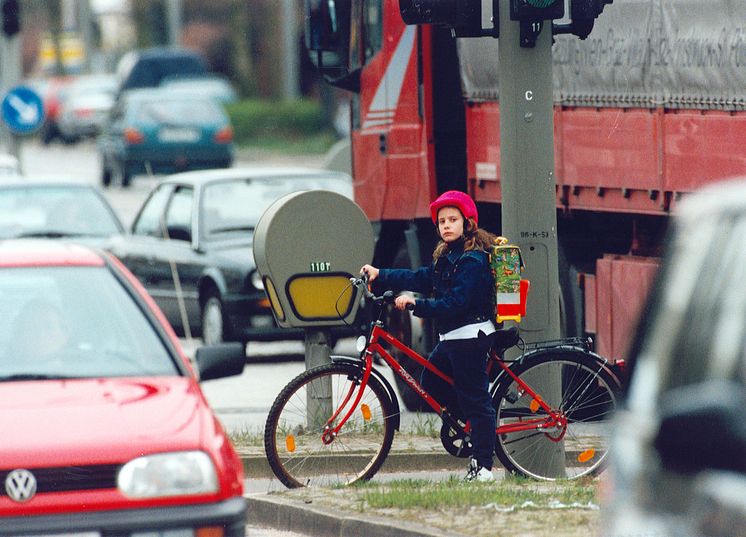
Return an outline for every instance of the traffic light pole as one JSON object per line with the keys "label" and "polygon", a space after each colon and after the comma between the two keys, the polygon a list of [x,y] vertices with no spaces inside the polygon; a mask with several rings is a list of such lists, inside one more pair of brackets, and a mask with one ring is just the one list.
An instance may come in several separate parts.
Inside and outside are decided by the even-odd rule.
{"label": "traffic light pole", "polygon": [[[544,21],[540,32],[530,23],[513,21],[510,17],[510,2],[502,0],[499,4],[499,74],[500,136],[502,204],[502,233],[520,246],[525,264],[527,277],[532,282],[529,297],[528,315],[520,326],[524,339],[535,342],[556,339],[560,337],[558,255],[554,163],[553,118],[552,38],[551,21]],[[554,396],[560,397],[561,385],[558,374],[531,381],[550,388]],[[558,457],[552,457],[551,466],[556,466],[556,475],[564,475],[563,447],[559,441],[553,448]],[[520,46],[527,43],[527,36],[529,43],[535,39],[534,46]]]}

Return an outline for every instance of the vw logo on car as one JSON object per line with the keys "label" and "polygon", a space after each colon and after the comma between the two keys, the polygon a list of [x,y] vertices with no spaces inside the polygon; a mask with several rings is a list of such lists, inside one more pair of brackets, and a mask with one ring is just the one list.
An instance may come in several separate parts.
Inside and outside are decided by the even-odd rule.
{"label": "vw logo on car", "polygon": [[30,471],[23,469],[16,469],[9,473],[5,480],[5,489],[10,499],[19,503],[25,502],[29,500],[36,494],[37,488],[37,482],[35,477]]}

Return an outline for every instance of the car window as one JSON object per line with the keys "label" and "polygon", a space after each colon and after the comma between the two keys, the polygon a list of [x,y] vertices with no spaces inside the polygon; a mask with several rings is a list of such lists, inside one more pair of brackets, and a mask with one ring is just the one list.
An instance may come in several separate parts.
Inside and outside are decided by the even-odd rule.
{"label": "car window", "polygon": [[161,219],[163,218],[166,204],[173,189],[172,185],[165,185],[159,187],[148,199],[137,217],[132,229],[134,235],[144,235],[158,237],[164,237],[164,231]]}
{"label": "car window", "polygon": [[0,379],[15,375],[42,375],[78,377],[142,376],[178,374],[178,368],[155,328],[129,293],[105,266],[89,267],[42,267],[4,268],[0,270],[0,316],[5,320],[0,325]]}
{"label": "car window", "polygon": [[123,65],[119,71],[123,79],[121,89],[129,89],[157,86],[163,78],[182,75],[186,76],[205,75],[206,70],[202,62],[198,58],[190,56],[183,56],[179,57],[141,58],[128,59],[128,64]]}
{"label": "car window", "polygon": [[193,189],[189,187],[178,187],[174,193],[169,202],[166,214],[166,221],[169,237],[173,239],[191,241],[191,235],[192,208],[193,200]]}
{"label": "car window", "polygon": [[222,110],[209,99],[189,99],[167,100],[141,102],[134,115],[136,123],[166,123],[172,125],[181,125],[207,122],[211,123],[224,116]]}
{"label": "car window", "polygon": [[246,179],[214,183],[205,187],[202,201],[203,227],[205,237],[212,237],[226,233],[248,231],[253,230],[264,212],[273,202],[289,193],[305,190],[329,190],[352,198],[352,184],[343,178],[331,177],[274,177],[268,180]]}
{"label": "car window", "polygon": [[19,186],[0,189],[0,238],[9,238],[26,236],[59,234],[70,235],[108,236],[121,232],[121,225],[101,197],[92,188],[60,186],[30,187]]}

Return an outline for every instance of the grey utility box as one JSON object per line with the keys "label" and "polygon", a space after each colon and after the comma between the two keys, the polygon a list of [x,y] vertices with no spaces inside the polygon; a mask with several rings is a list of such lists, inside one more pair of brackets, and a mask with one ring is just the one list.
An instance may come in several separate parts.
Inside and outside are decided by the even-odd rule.
{"label": "grey utility box", "polygon": [[260,218],[255,231],[253,248],[256,265],[261,274],[274,316],[281,327],[319,327],[351,324],[354,320],[360,303],[359,294],[350,284],[350,278],[358,275],[361,267],[372,260],[374,245],[373,231],[369,221],[359,206],[344,196],[333,192],[320,190],[291,193],[273,203]]}

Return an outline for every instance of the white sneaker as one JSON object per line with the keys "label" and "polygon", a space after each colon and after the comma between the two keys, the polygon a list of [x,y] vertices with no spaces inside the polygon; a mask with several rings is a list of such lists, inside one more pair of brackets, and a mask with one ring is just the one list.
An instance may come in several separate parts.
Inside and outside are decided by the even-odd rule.
{"label": "white sneaker", "polygon": [[494,475],[491,470],[481,466],[479,466],[475,459],[471,459],[470,464],[464,480],[469,482],[474,481],[485,483],[494,481],[495,479]]}

